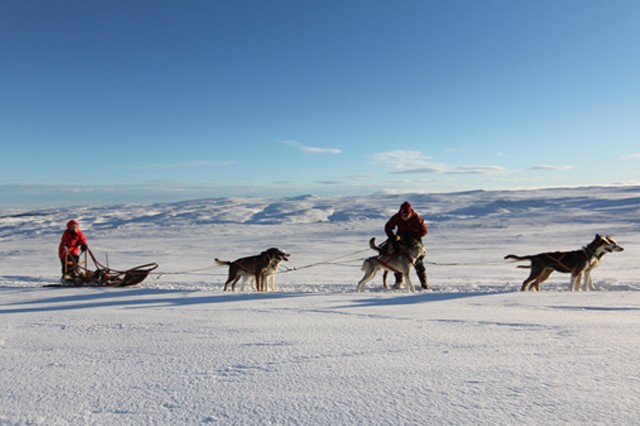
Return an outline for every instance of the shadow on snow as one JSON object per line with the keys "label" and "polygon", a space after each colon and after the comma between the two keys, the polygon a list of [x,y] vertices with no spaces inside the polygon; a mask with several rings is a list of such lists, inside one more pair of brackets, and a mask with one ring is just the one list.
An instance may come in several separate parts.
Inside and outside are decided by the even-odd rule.
{"label": "shadow on snow", "polygon": [[[138,289],[88,288],[89,293],[64,295],[22,302],[0,304],[0,314],[46,312],[101,308],[106,307],[156,307],[186,306],[195,305],[239,302],[255,300],[282,299],[300,296],[304,294],[286,293],[229,293],[218,295],[192,296],[192,294],[202,292],[189,290]],[[58,288],[54,289],[32,288],[23,288],[19,290],[12,287],[0,287],[0,293],[33,293],[72,290],[77,292],[78,288]]]}
{"label": "shadow on snow", "polygon": [[[64,311],[110,307],[141,308],[174,307],[226,303],[241,303],[249,301],[287,299],[292,298],[320,296],[316,293],[290,293],[284,292],[262,293],[228,293],[198,296],[202,291],[165,289],[130,289],[96,288],[87,289],[87,293],[77,294],[77,288],[59,288],[55,289],[0,287],[0,294],[30,293],[39,296],[44,293],[72,290],[73,294],[58,294],[52,297],[44,297],[22,302],[0,304],[0,314],[10,314]],[[358,295],[339,293],[352,298],[352,303],[337,307],[337,309],[379,306],[392,306],[453,300],[463,298],[501,294],[497,292],[482,292],[438,293],[426,293],[410,294],[406,293],[387,296],[375,297]]]}

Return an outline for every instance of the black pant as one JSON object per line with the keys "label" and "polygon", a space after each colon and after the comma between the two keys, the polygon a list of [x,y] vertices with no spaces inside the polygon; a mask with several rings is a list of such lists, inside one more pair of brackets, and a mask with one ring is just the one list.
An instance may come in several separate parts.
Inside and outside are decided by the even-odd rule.
{"label": "black pant", "polygon": [[423,262],[425,256],[423,255],[416,259],[414,266],[419,275],[421,274],[419,273],[426,273],[426,269]]}

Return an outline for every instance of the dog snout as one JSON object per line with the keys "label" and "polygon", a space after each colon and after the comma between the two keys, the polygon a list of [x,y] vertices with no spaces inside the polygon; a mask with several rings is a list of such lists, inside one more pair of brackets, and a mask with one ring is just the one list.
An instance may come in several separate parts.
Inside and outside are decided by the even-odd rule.
{"label": "dog snout", "polygon": [[279,255],[282,259],[282,260],[287,261],[289,260],[290,253],[285,252],[287,251],[280,250]]}

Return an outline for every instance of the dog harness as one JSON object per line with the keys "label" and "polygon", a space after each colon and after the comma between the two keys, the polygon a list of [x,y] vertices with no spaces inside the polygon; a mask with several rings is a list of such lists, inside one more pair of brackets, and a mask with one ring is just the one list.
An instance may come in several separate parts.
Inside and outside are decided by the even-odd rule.
{"label": "dog harness", "polygon": [[557,258],[548,253],[545,253],[545,257],[546,256],[562,267],[567,271],[565,272],[571,272],[572,268],[569,267],[562,262],[562,259],[569,253],[563,253]]}
{"label": "dog harness", "polygon": [[415,260],[411,258],[408,253],[404,252],[401,252],[396,254],[392,256],[388,256],[388,260],[386,262],[384,261],[379,257],[374,257],[374,260],[382,266],[390,270],[395,273],[402,273],[402,272],[390,266],[387,262],[394,259],[396,257],[400,255],[405,255],[410,262],[412,266],[415,264]]}
{"label": "dog harness", "polygon": [[[569,267],[561,261],[567,255],[571,252],[560,253],[562,254],[557,258],[553,256],[553,255],[549,253],[545,253],[545,257],[546,256],[555,262],[566,270],[566,272],[570,272],[574,269]],[[589,264],[589,260],[595,256],[595,252],[587,247],[583,247],[581,252]]]}
{"label": "dog harness", "polygon": [[250,274],[253,272],[243,266],[243,262],[239,261],[238,261],[236,262],[235,262],[237,266],[241,268],[244,271]]}

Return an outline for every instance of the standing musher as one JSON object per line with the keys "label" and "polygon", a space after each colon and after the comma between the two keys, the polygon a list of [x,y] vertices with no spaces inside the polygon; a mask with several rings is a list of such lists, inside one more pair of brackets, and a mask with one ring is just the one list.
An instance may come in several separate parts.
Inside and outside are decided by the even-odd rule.
{"label": "standing musher", "polygon": [[70,278],[75,271],[75,267],[79,261],[80,253],[87,250],[87,240],[84,234],[79,228],[79,223],[75,220],[70,220],[67,224],[67,228],[62,236],[59,247],[59,257],[61,262],[63,278],[65,279]]}
{"label": "standing musher", "polygon": [[[422,237],[426,236],[428,230],[423,218],[415,212],[409,202],[405,201],[400,207],[400,211],[391,217],[385,226],[385,232],[391,243],[396,247],[399,240],[408,245],[415,241],[422,245]],[[423,289],[429,289],[425,266],[423,263],[424,255],[414,260],[414,266]],[[395,286],[396,288],[401,286],[403,281],[403,277],[402,273],[394,273],[396,281]],[[396,227],[397,231],[394,234]]]}

